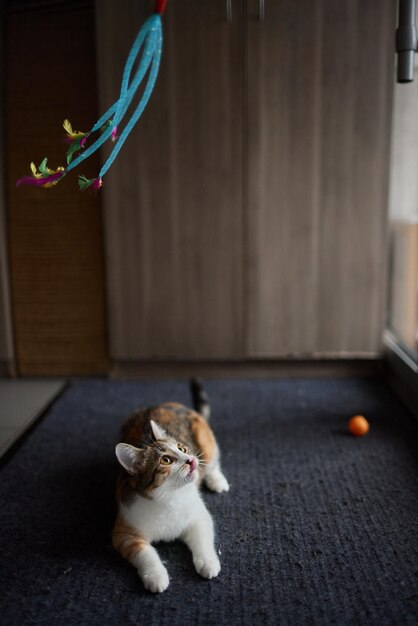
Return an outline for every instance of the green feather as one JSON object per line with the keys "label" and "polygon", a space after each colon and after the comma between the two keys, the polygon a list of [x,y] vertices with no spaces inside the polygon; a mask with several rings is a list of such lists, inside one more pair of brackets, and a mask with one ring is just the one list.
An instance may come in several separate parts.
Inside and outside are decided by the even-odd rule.
{"label": "green feather", "polygon": [[47,168],[47,163],[48,159],[46,158],[44,158],[38,168],[39,172],[44,176],[48,176],[50,175],[50,171],[48,167]]}
{"label": "green feather", "polygon": [[78,176],[78,180],[79,190],[84,191],[94,183],[94,179],[87,179],[85,175],[80,175]]}
{"label": "green feather", "polygon": [[66,154],[67,160],[67,164],[70,164],[72,160],[75,153],[81,150],[81,142],[83,138],[82,137],[73,141],[70,145],[68,149]]}

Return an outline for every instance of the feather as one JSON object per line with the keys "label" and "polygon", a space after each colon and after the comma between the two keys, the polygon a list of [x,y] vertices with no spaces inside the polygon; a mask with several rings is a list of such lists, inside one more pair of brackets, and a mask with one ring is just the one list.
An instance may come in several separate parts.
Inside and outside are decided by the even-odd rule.
{"label": "feather", "polygon": [[38,171],[33,161],[32,163],[31,161],[30,168],[34,177],[38,178],[42,177],[42,174],[39,172]]}
{"label": "feather", "polygon": [[101,178],[96,178],[98,179],[95,179],[92,186],[95,191],[97,191],[103,186],[103,182]]}
{"label": "feather", "polygon": [[45,156],[37,169],[33,162],[29,165],[32,172],[32,176],[25,176],[18,180],[16,184],[18,186],[25,184],[44,187],[50,187],[56,184],[65,174],[64,168],[60,166],[55,170],[50,169],[47,165],[48,160]]}
{"label": "feather", "polygon": [[51,169],[49,167],[48,169],[47,163],[48,159],[46,158],[44,158],[38,167],[38,169],[42,176],[48,176],[53,173]]}
{"label": "feather", "polygon": [[89,135],[90,134],[87,134],[83,137],[81,137],[71,142],[69,147],[66,153],[67,164],[70,164],[73,158],[74,154],[84,148]]}
{"label": "feather", "polygon": [[81,131],[79,131],[73,130],[72,126],[69,120],[67,118],[63,123],[64,128],[67,133],[67,140],[71,141],[75,139],[80,139],[78,138],[83,137],[88,134]]}
{"label": "feather", "polygon": [[16,186],[19,186],[27,184],[30,185],[44,187],[48,188],[58,183],[61,178],[66,175],[64,171],[60,171],[46,177],[41,176],[41,177],[24,176],[17,181]]}
{"label": "feather", "polygon": [[117,126],[115,126],[112,131],[111,134],[111,138],[112,142],[114,142],[116,141],[118,137],[117,132]]}
{"label": "feather", "polygon": [[78,183],[80,191],[84,191],[88,188],[94,183],[94,179],[89,179],[84,175],[79,175],[78,178]]}
{"label": "feather", "polygon": [[102,187],[103,183],[101,178],[92,179],[88,179],[83,175],[79,175],[78,179],[79,189],[82,191],[84,191],[90,187],[95,191],[97,191]]}

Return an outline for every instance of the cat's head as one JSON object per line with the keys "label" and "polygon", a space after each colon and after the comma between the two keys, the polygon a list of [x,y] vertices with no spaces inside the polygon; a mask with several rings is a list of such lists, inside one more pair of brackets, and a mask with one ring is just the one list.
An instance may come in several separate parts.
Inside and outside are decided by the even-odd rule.
{"label": "cat's head", "polygon": [[149,496],[169,492],[195,482],[198,478],[198,459],[188,447],[182,443],[177,441],[172,437],[161,427],[151,419],[150,424],[153,436],[153,442],[140,448],[124,443],[117,444],[115,451],[120,464],[134,480],[136,492]]}

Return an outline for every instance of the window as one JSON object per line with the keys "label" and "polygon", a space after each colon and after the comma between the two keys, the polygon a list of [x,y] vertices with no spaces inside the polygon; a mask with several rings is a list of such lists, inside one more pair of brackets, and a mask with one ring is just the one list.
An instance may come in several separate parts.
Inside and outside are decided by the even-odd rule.
{"label": "window", "polygon": [[389,199],[389,241],[390,257],[389,308],[387,342],[403,354],[417,372],[418,362],[418,54],[415,63],[414,80],[411,84],[395,84],[393,115]]}

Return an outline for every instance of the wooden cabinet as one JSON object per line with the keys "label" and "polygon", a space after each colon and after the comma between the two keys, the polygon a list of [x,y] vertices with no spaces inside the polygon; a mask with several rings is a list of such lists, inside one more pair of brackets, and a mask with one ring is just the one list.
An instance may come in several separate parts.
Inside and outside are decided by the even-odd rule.
{"label": "wooden cabinet", "polygon": [[279,2],[267,2],[264,20],[259,21],[254,1],[248,17],[248,39],[246,48],[248,63],[248,151],[249,169],[248,186],[249,248],[250,252],[248,349],[249,355],[269,357],[313,353],[316,348],[316,318],[319,292],[318,259],[319,248],[318,235],[320,206],[321,138],[321,41],[322,4],[318,2],[284,0]]}
{"label": "wooden cabinet", "polygon": [[387,186],[393,71],[393,31],[396,20],[394,3],[389,0],[298,0],[267,1],[264,23],[255,18],[255,6],[248,18],[248,125],[250,256],[249,298],[249,356],[268,357],[291,355],[350,355],[377,354],[381,349],[385,310],[385,287]]}
{"label": "wooden cabinet", "polygon": [[[232,21],[227,20],[226,3],[221,0],[183,0],[169,2],[164,21],[163,63],[155,92],[140,122],[105,180],[104,199],[108,282],[110,353],[114,361],[172,358],[226,359],[374,355],[380,351],[385,305],[385,245],[387,178],[393,63],[393,34],[396,8],[391,0],[330,0],[266,0],[264,20],[259,19],[257,1],[232,0]],[[123,65],[134,36],[154,4],[149,2],[104,0],[96,3],[101,110],[117,98]]]}
{"label": "wooden cabinet", "polygon": [[[183,0],[169,3],[164,20],[164,41],[162,65],[156,88],[148,107],[106,179],[104,190],[109,306],[110,351],[114,360],[148,359],[155,357],[219,358],[244,356],[243,299],[244,248],[243,233],[243,108],[242,3],[235,3],[233,24],[226,22],[224,3],[211,1]],[[132,0],[117,3],[107,0],[97,3],[99,64],[102,107],[106,107],[117,98],[124,62],[137,31],[154,4]]]}

